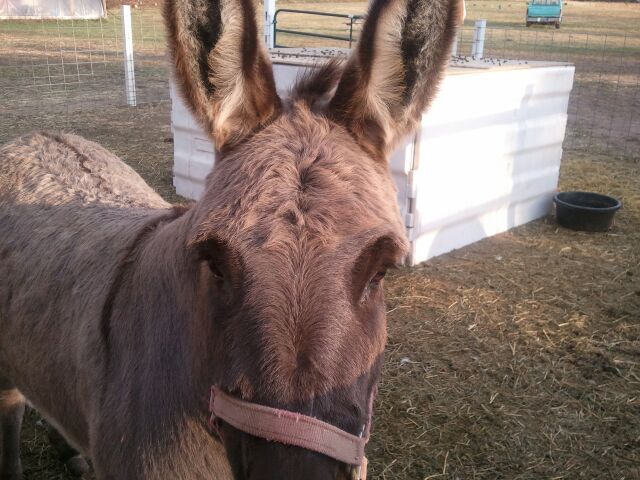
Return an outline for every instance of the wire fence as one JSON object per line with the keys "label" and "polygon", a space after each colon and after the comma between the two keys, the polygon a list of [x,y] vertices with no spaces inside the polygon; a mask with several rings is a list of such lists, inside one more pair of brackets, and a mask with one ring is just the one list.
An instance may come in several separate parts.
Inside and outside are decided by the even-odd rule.
{"label": "wire fence", "polygon": [[[61,114],[126,103],[123,18],[120,11],[113,11],[107,19],[87,20],[11,20],[0,21],[0,114],[34,113],[40,110],[55,111]],[[164,27],[156,11],[135,11],[132,16],[131,27],[134,49],[133,53],[136,79],[137,103],[168,101],[168,71],[165,59],[165,46]]]}
{"label": "wire fence", "polygon": [[[40,117],[56,115],[63,129],[65,118],[90,112],[97,113],[108,108],[121,108],[129,102],[125,78],[125,58],[122,14],[117,10],[110,13],[107,19],[79,20],[0,21],[0,118],[0,123],[19,118],[37,128]],[[575,82],[570,101],[565,149],[598,150],[636,159],[640,159],[640,34],[614,35],[578,34],[548,27],[495,28],[488,24],[484,34],[483,57],[486,62],[501,65],[507,60],[537,60],[570,62],[576,66]],[[164,28],[159,9],[133,10],[131,20],[136,104],[169,103],[168,69]],[[335,22],[312,24],[305,20],[288,17],[277,24],[284,29],[319,32],[326,35],[359,37],[361,22],[350,25],[343,19],[325,20]],[[278,43],[290,46],[348,46],[343,42],[322,38],[291,36],[279,32]],[[466,26],[458,31],[457,55],[471,56],[477,46],[477,28]]]}

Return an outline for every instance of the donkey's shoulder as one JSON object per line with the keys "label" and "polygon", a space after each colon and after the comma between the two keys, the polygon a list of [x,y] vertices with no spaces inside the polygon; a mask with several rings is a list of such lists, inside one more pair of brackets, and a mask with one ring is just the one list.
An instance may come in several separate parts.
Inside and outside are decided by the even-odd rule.
{"label": "donkey's shoulder", "polygon": [[43,132],[36,132],[21,137],[0,147],[0,191],[6,194],[10,189],[21,196],[28,196],[47,203],[47,199],[65,202],[65,198],[69,201],[99,201],[104,203],[139,207],[164,208],[169,206],[134,170],[112,153],[95,143],[74,134]]}

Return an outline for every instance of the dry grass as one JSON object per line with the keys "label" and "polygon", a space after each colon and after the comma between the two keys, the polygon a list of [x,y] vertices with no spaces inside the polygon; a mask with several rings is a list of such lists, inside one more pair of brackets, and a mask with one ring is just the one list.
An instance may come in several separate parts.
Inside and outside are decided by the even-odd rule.
{"label": "dry grass", "polygon": [[[566,153],[561,176],[561,188],[603,191],[620,197],[625,204],[611,233],[589,234],[559,229],[551,218],[538,221],[433,260],[417,268],[397,271],[388,279],[389,348],[377,403],[373,438],[368,449],[372,479],[419,480],[429,478],[640,478],[640,445],[640,165],[628,159]],[[171,184],[171,144],[164,141],[168,136],[168,104],[107,110],[97,116],[68,120],[67,128],[100,142],[123,157],[166,197],[176,201]],[[27,417],[23,445],[28,480],[71,479],[51,452],[35,413]],[[27,118],[0,130],[0,142],[27,129]],[[55,117],[47,121],[55,127]],[[143,128],[151,124],[162,128]]]}

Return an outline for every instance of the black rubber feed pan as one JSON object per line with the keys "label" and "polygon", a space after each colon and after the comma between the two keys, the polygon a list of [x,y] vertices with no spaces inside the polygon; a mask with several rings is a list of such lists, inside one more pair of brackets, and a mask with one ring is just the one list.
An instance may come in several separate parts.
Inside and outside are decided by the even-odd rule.
{"label": "black rubber feed pan", "polygon": [[554,200],[556,207],[556,215],[558,224],[564,227],[576,230],[600,232],[609,230],[612,225],[615,212],[622,206],[620,201],[614,198],[608,196],[595,193],[594,192],[562,192],[555,195]]}

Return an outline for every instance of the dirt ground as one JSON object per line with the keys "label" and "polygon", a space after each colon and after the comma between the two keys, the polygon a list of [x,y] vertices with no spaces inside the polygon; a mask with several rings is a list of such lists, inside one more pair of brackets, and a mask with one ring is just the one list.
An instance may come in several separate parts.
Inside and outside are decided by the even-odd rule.
{"label": "dirt ground", "polygon": [[[625,205],[609,233],[587,234],[558,228],[552,216],[442,256],[416,268],[399,270],[388,277],[386,288],[389,317],[389,347],[377,401],[374,434],[368,449],[372,479],[481,478],[640,478],[640,165],[632,160],[565,151],[559,188],[603,191],[621,198]],[[66,129],[100,142],[131,164],[144,178],[170,200],[178,200],[171,185],[171,151],[168,104],[106,110],[94,118],[78,118],[65,123]],[[36,413],[27,416],[23,444],[27,480],[71,479],[52,454]],[[29,117],[1,124],[0,143],[29,129]],[[59,121],[52,116],[43,126],[55,129]]]}

